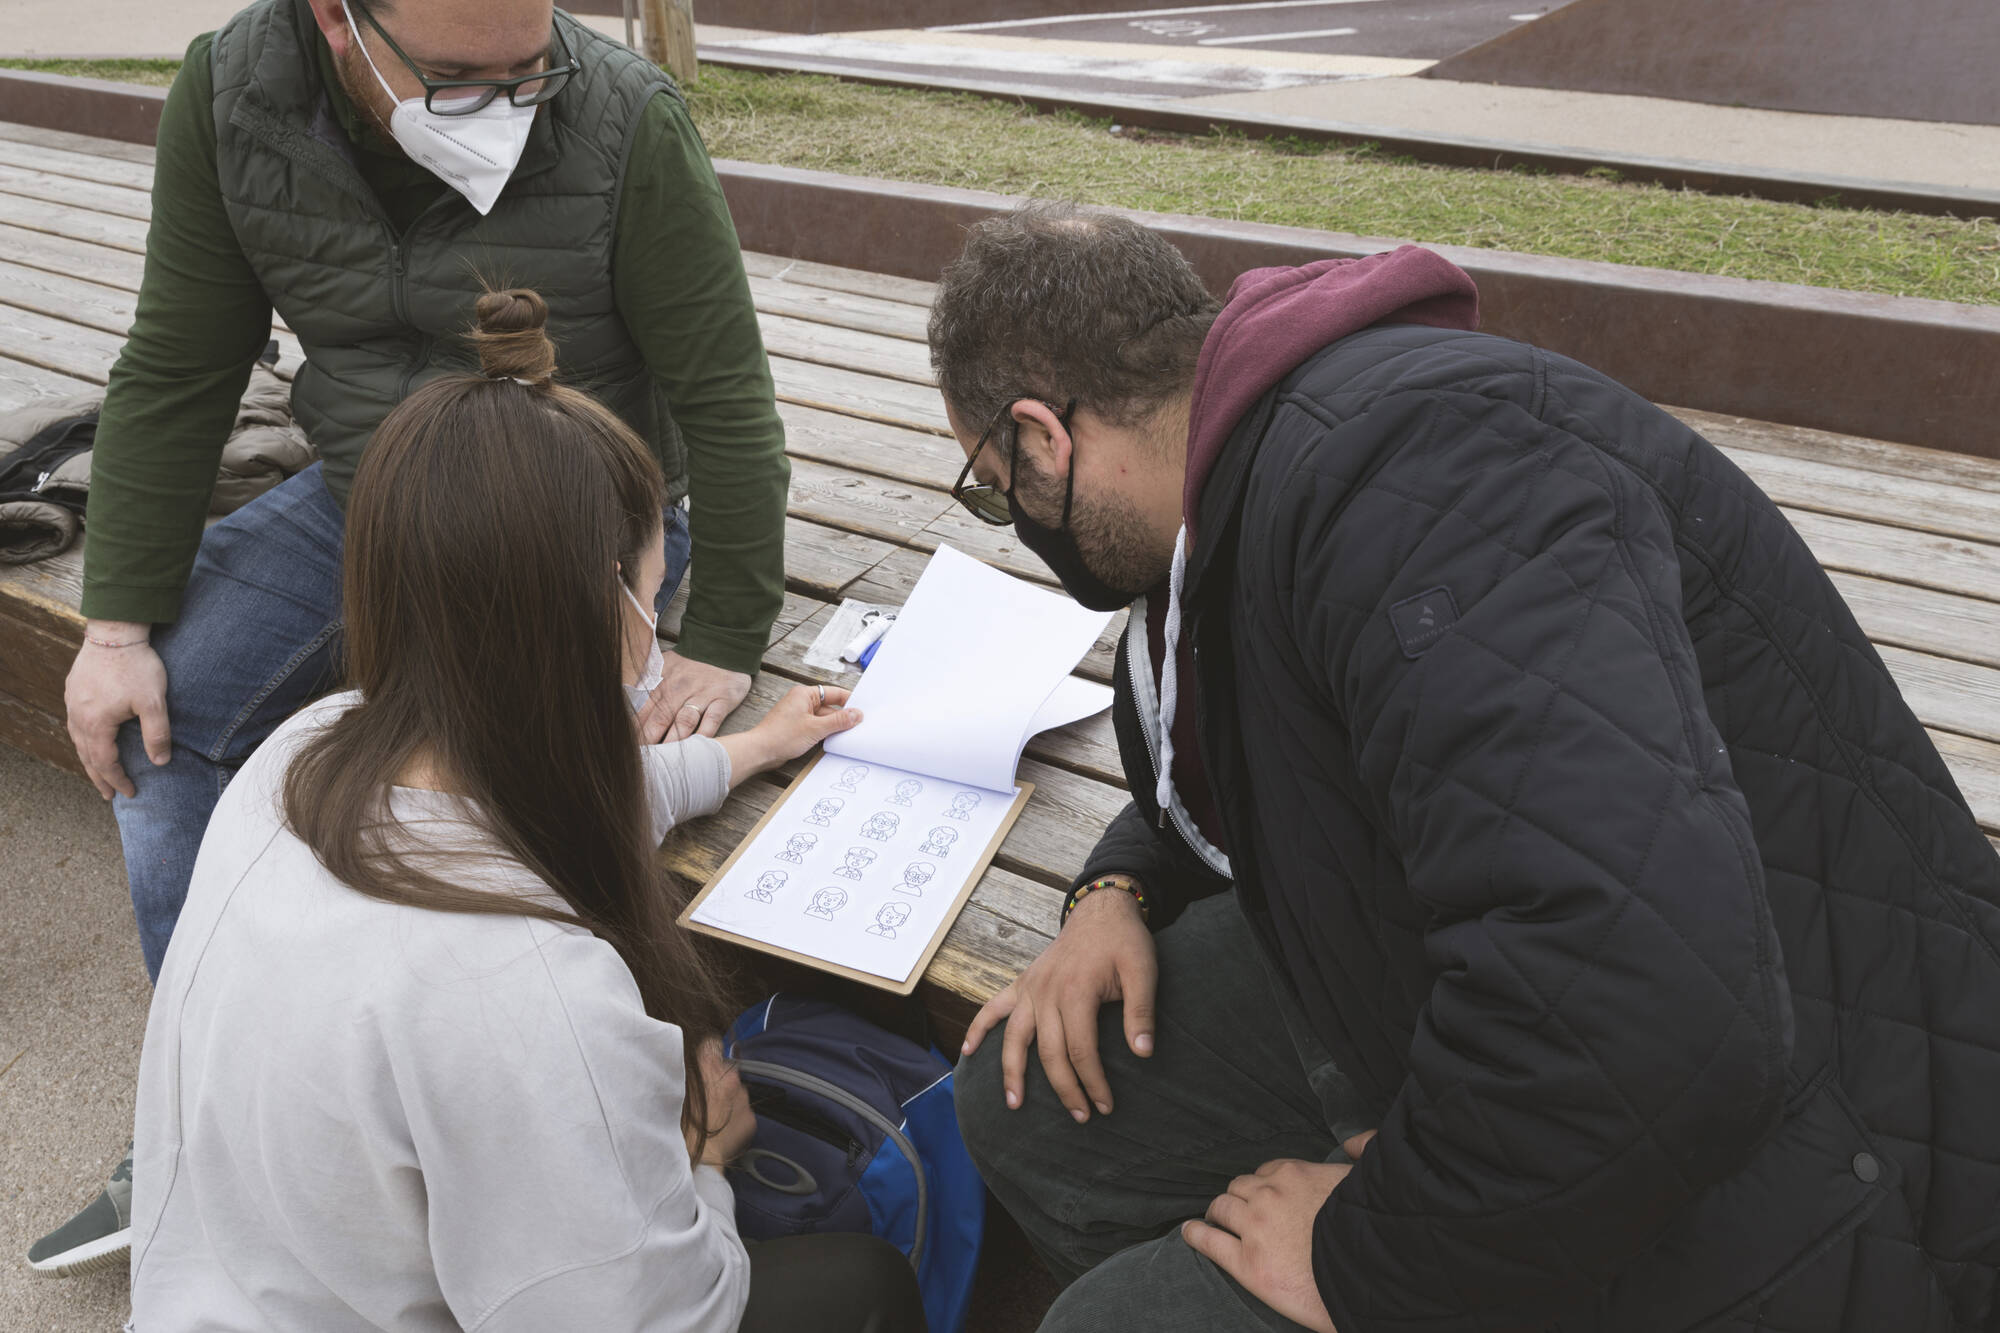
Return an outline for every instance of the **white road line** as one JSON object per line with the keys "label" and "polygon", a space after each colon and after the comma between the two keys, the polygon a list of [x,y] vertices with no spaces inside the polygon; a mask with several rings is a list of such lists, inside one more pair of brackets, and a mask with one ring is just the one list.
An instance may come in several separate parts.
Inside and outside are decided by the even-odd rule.
{"label": "white road line", "polygon": [[1356,35],[1359,30],[1350,27],[1315,30],[1231,36],[1227,37],[1199,39],[1197,44],[1203,46],[1219,46]]}
{"label": "white road line", "polygon": [[[1259,91],[1330,81],[1349,76],[1281,66],[1189,60],[1186,56],[1137,60],[1063,51],[1018,51],[911,42],[903,43],[848,36],[800,34],[731,43],[729,49],[777,55],[810,57],[880,65],[909,65],[993,74],[1025,74],[1138,84],[1173,85],[1236,92]],[[1174,51],[1169,47],[1147,46],[1146,51]],[[1217,51],[1216,61],[1236,55]]]}
{"label": "white road line", "polygon": [[1114,11],[939,26],[926,30],[939,32],[978,31],[1074,23],[1211,13],[1231,13],[1278,9],[1327,7],[1337,5],[1379,2],[1377,0],[1259,0],[1255,3],[1224,4],[1125,11]]}

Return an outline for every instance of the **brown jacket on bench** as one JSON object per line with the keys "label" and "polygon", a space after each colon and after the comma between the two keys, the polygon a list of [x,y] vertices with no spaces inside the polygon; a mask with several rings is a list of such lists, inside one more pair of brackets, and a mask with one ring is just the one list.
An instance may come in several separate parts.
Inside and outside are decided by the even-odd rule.
{"label": "brown jacket on bench", "polygon": [[[0,563],[28,563],[58,555],[73,545],[82,525],[90,478],[90,441],[104,396],[97,394],[39,400],[0,415]],[[234,428],[223,449],[208,512],[217,516],[230,513],[312,463],[317,455],[302,430],[293,422],[289,402],[290,386],[262,363],[253,369]],[[7,477],[10,464],[27,462],[21,455],[32,443],[38,452],[46,449],[55,465],[24,468],[19,476]]]}

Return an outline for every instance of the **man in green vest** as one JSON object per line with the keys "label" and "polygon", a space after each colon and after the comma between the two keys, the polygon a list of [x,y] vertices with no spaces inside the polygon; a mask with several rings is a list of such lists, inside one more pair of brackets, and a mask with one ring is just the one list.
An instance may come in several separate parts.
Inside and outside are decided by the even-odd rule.
{"label": "man in green vest", "polygon": [[[369,434],[392,406],[426,378],[477,366],[465,336],[484,286],[530,286],[546,298],[563,381],[594,392],[651,443],[670,481],[664,607],[690,558],[700,569],[677,644],[642,720],[651,739],[713,732],[745,697],[782,599],[787,466],[769,372],[732,223],[713,170],[678,92],[657,67],[539,0],[262,0],[192,45],[162,112],[146,268],[133,329],[112,374],[96,438],[82,608],[89,627],[66,686],[70,731],[93,782],[115,805],[146,964],[157,977],[208,817],[230,775],[287,715],[336,683],[343,501]],[[275,312],[305,351],[291,403],[322,461],[203,533],[218,457]],[[35,1268],[52,1276],[125,1262],[130,1156],[102,1196],[29,1252]]]}

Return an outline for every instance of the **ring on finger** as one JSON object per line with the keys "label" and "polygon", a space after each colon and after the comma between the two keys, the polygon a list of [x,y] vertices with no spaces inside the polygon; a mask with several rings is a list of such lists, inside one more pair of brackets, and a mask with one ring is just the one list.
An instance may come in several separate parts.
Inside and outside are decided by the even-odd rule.
{"label": "ring on finger", "polygon": [[824,708],[826,701],[826,693],[824,684],[820,684],[815,687],[817,691],[817,699],[816,708]]}

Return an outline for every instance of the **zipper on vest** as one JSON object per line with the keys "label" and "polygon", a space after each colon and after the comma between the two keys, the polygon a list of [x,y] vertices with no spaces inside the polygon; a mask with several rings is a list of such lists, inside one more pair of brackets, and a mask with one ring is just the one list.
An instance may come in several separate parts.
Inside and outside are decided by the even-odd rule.
{"label": "zipper on vest", "polygon": [[[453,198],[452,192],[447,189],[425,207],[399,236],[385,219],[385,229],[389,229],[392,272],[392,308],[398,320],[406,326],[412,326],[407,286],[408,272],[408,241],[431,215]],[[420,335],[415,355],[400,382],[398,399],[407,397],[415,379],[424,369],[435,343],[430,335]]]}
{"label": "zipper on vest", "polygon": [[409,323],[405,283],[407,267],[405,253],[400,238],[385,222],[385,230],[389,230],[392,286],[392,309],[399,322]]}

